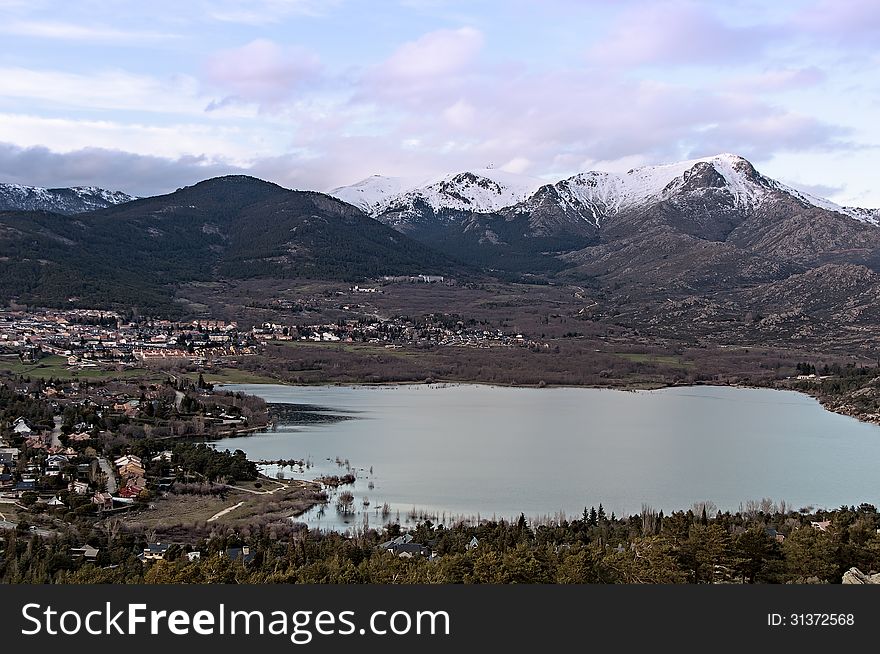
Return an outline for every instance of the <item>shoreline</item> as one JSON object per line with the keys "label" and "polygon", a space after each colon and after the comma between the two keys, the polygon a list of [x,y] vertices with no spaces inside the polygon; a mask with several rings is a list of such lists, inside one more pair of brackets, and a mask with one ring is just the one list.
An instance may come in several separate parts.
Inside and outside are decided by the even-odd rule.
{"label": "shoreline", "polygon": [[[342,382],[300,383],[280,381],[253,383],[215,383],[214,387],[245,386],[284,386],[294,388],[334,387],[343,388],[373,388],[446,385],[453,386],[481,386],[503,388],[517,388],[541,390],[548,389],[578,389],[607,390],[625,392],[650,391],[684,387],[708,387],[787,391],[801,394],[816,400],[826,411],[855,419],[862,423],[880,426],[880,413],[866,413],[848,405],[838,405],[830,398],[820,393],[801,388],[795,388],[785,385],[786,380],[780,380],[776,383],[760,385],[753,383],[681,383],[675,382],[614,385],[547,384],[543,385],[477,381],[449,380],[436,380],[429,383],[424,381],[380,382]],[[269,429],[271,424],[264,428]]]}

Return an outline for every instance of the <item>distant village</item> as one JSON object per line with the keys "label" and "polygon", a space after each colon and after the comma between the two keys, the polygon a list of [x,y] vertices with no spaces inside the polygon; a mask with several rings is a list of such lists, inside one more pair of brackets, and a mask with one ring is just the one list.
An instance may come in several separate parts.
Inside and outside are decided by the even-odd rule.
{"label": "distant village", "polygon": [[[419,319],[396,317],[388,319],[370,316],[326,322],[266,322],[248,329],[240,329],[237,323],[211,319],[182,322],[154,319],[131,320],[118,313],[93,309],[47,310],[34,311],[0,311],[0,355],[15,355],[23,362],[34,362],[48,355],[64,357],[66,365],[74,369],[99,368],[103,366],[140,367],[151,364],[234,365],[237,358],[260,354],[262,344],[268,341],[296,341],[362,343],[391,347],[521,347],[549,349],[549,345],[518,333],[509,333],[451,314],[429,314]],[[356,307],[344,305],[340,309],[356,311]]]}
{"label": "distant village", "polygon": [[236,323],[214,320],[183,322],[147,319],[141,320],[127,319],[118,313],[91,309],[76,310],[0,311],[0,352],[17,353],[23,361],[34,361],[48,353],[65,357],[69,366],[80,368],[98,367],[103,364],[137,365],[153,361],[188,361],[203,363],[222,357],[248,356],[255,353],[252,340],[247,333],[240,333]]}

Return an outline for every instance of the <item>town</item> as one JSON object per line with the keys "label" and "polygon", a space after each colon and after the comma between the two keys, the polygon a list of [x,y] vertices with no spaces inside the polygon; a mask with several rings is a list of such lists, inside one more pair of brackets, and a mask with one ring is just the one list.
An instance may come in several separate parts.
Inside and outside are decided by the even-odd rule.
{"label": "town", "polygon": [[537,348],[550,346],[517,333],[508,333],[453,314],[429,314],[416,321],[403,316],[386,319],[370,316],[311,324],[268,322],[241,330],[237,323],[211,319],[182,322],[160,319],[137,319],[114,312],[94,309],[52,310],[34,311],[0,311],[0,357],[14,354],[23,362],[34,362],[47,355],[64,357],[66,365],[78,369],[118,366],[137,367],[145,364],[167,362],[187,362],[197,365],[234,362],[237,357],[251,356],[259,352],[259,345],[268,341],[313,341],[380,344],[390,346],[526,347]]}

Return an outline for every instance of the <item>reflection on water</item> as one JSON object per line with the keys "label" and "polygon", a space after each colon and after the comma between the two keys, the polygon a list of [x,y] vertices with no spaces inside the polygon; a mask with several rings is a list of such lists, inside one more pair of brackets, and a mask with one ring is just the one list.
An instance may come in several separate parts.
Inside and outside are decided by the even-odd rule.
{"label": "reflection on water", "polygon": [[[381,525],[390,520],[415,522],[427,516],[443,525],[463,516],[495,517],[577,515],[586,506],[602,504],[619,515],[637,513],[644,502],[664,511],[691,507],[694,502],[710,501],[723,509],[736,510],[744,501],[766,497],[787,501],[790,506],[835,506],[880,500],[875,480],[880,456],[880,428],[825,411],[811,398],[793,392],[722,387],[685,387],[642,392],[573,388],[535,389],[464,385],[419,385],[376,387],[237,385],[228,388],[258,395],[270,402],[288,404],[284,420],[273,432],[217,441],[219,448],[243,449],[252,460],[299,460],[304,466],[264,465],[265,474],[304,479],[354,472],[356,483],[331,491],[331,503],[302,517],[313,527],[347,529]],[[337,496],[346,489],[355,496],[348,513],[336,511]],[[331,422],[314,416],[334,416]]]}

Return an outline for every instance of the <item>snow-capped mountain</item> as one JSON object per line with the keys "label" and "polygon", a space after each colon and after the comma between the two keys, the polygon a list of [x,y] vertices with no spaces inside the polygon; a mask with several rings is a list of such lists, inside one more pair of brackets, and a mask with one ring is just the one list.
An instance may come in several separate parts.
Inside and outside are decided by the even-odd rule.
{"label": "snow-capped mountain", "polygon": [[341,199],[355,202],[376,219],[458,260],[476,263],[488,269],[512,272],[547,273],[572,266],[589,277],[604,277],[620,271],[636,272],[643,277],[684,274],[690,265],[707,273],[685,283],[750,284],[783,277],[800,267],[840,261],[873,265],[875,251],[880,251],[880,210],[844,207],[764,176],[747,160],[734,154],[724,154],[667,164],[641,167],[621,173],[586,171],[555,182],[492,170],[475,170],[448,175],[411,186],[390,178],[374,178],[331,192]]}
{"label": "snow-capped mountain", "polygon": [[[722,154],[711,157],[661,165],[640,167],[619,175],[597,171],[584,172],[563,180],[554,185],[558,200],[564,207],[576,211],[598,227],[603,219],[621,212],[647,206],[670,198],[680,193],[722,189],[727,192],[733,205],[742,208],[755,208],[766,198],[771,189],[767,180],[758,174],[748,161],[735,155]],[[528,211],[530,202],[521,209]]]}
{"label": "snow-capped mountain", "polygon": [[357,206],[383,222],[404,230],[427,213],[438,214],[444,211],[482,213],[498,212],[506,209],[518,213],[531,212],[548,201],[556,204],[558,209],[598,226],[602,221],[619,213],[648,206],[684,193],[695,195],[708,192],[725,195],[733,207],[747,211],[756,209],[768,198],[779,192],[789,195],[800,203],[843,214],[864,222],[880,225],[880,210],[841,206],[761,175],[749,161],[735,154],[724,153],[713,156],[667,164],[639,167],[620,174],[597,171],[583,172],[554,183],[543,179],[492,169],[479,169],[447,175],[419,183],[401,178],[374,176],[352,185],[336,188],[329,194]]}
{"label": "snow-capped mountain", "polygon": [[370,215],[376,215],[382,212],[391,199],[400,195],[415,187],[418,183],[401,177],[393,177],[378,175],[374,175],[351,185],[339,187],[329,191],[330,195],[359,208]]}
{"label": "snow-capped mountain", "polygon": [[45,211],[69,215],[101,209],[131,201],[137,198],[119,191],[110,191],[96,187],[46,188],[0,183],[0,210],[33,211]]}
{"label": "snow-capped mountain", "polygon": [[421,181],[416,181],[393,177],[373,176],[350,186],[341,187],[330,191],[330,195],[355,205],[374,216],[390,213],[398,214],[399,220],[382,221],[390,224],[403,222],[427,211],[438,213],[445,210],[490,213],[524,201],[547,181],[542,179],[495,169],[486,168],[459,172]]}

